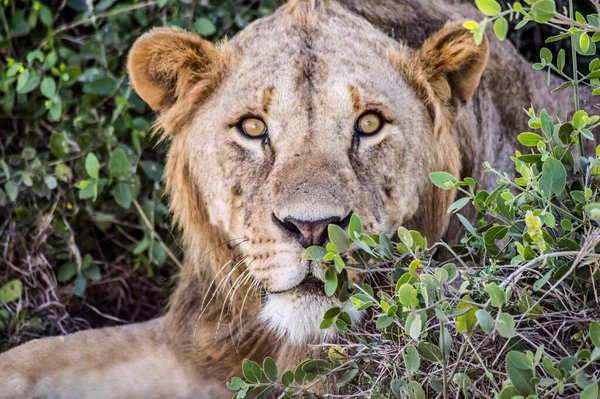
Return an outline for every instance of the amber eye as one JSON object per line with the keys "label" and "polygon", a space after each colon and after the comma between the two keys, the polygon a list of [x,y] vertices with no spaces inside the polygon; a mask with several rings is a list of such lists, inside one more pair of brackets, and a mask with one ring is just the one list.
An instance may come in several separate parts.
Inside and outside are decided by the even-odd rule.
{"label": "amber eye", "polygon": [[248,117],[241,120],[238,126],[239,130],[245,135],[251,138],[258,138],[267,134],[267,127],[264,121],[258,118],[254,117]]}
{"label": "amber eye", "polygon": [[356,123],[355,129],[357,133],[364,135],[373,135],[379,132],[383,126],[383,122],[382,118],[378,113],[369,111],[370,112],[366,112],[359,117]]}

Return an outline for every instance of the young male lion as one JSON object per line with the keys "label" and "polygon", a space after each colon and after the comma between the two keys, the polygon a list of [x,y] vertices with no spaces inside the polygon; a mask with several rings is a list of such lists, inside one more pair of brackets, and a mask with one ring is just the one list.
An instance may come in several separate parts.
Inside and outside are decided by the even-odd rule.
{"label": "young male lion", "polygon": [[166,179],[174,216],[183,232],[185,266],[165,317],[142,324],[91,331],[31,342],[0,355],[0,398],[213,398],[230,397],[223,383],[238,372],[243,357],[258,361],[270,354],[282,368],[291,365],[304,355],[307,343],[330,338],[331,331],[317,328],[324,310],[335,304],[322,293],[322,272],[318,264],[301,259],[304,247],[323,242],[325,227],[332,222],[345,227],[352,212],[360,214],[367,230],[391,233],[401,224],[417,228],[433,240],[457,235],[446,212],[456,193],[433,189],[427,174],[442,170],[458,176],[472,176],[485,183],[480,164],[486,160],[501,168],[515,148],[514,134],[527,126],[523,107],[540,104],[567,112],[569,107],[546,94],[544,77],[534,73],[509,44],[492,39],[477,46],[459,21],[479,16],[470,2],[433,0],[293,0],[273,14],[252,24],[229,42],[214,45],[193,34],[171,28],[158,28],[142,36],[131,50],[128,68],[135,91],[158,113],[158,122],[172,142],[166,163]]}

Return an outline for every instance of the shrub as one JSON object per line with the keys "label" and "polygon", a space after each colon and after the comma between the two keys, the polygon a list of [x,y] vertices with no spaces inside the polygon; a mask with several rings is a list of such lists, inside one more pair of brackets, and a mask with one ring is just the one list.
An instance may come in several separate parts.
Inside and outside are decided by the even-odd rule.
{"label": "shrub", "polygon": [[[326,279],[325,294],[337,297],[343,305],[326,311],[320,328],[336,328],[343,332],[341,343],[321,345],[323,357],[306,359],[295,368],[279,375],[273,361],[267,358],[262,366],[247,360],[242,364],[243,378],[236,377],[227,385],[241,398],[279,392],[284,397],[316,397],[312,390],[340,393],[342,397],[389,397],[548,398],[561,397],[598,398],[600,363],[600,145],[593,154],[585,154],[583,142],[595,139],[591,131],[600,125],[600,117],[578,109],[569,121],[561,121],[545,112],[528,109],[530,131],[519,134],[518,141],[532,150],[529,154],[516,151],[512,158],[515,173],[509,174],[485,162],[482,168],[497,177],[495,190],[478,189],[477,181],[468,177],[460,180],[445,172],[434,172],[429,177],[440,190],[456,189],[463,195],[449,207],[467,230],[459,244],[451,247],[441,241],[432,245],[419,232],[400,227],[396,235],[363,233],[359,216],[353,214],[347,232],[332,224],[328,229],[330,243],[325,247],[312,246],[305,251],[305,259],[323,261]],[[508,36],[508,19],[520,19],[517,29],[533,22],[566,26],[547,42],[569,40],[575,50],[571,65],[575,78],[565,74],[566,54],[562,49],[555,55],[545,47],[533,69],[547,69],[566,77],[566,82],[552,91],[574,89],[577,100],[578,85],[590,85],[600,95],[600,59],[594,58],[589,64],[589,72],[578,74],[577,55],[595,56],[600,35],[599,14],[567,16],[557,13],[553,0],[537,0],[511,4],[504,11],[496,0],[475,0],[485,20],[465,23],[479,42],[489,24],[500,40]],[[384,274],[384,285],[348,284],[347,269]],[[347,306],[368,312],[367,323],[352,327]],[[467,205],[476,209],[475,226],[459,213]]]}
{"label": "shrub", "polygon": [[20,1],[4,0],[0,9],[2,57],[0,87],[2,94],[0,148],[0,243],[0,352],[34,336],[64,334],[85,328],[150,319],[161,312],[172,283],[171,276],[177,273],[180,254],[171,231],[161,180],[166,144],[158,144],[149,132],[154,118],[153,113],[131,89],[124,69],[127,53],[135,39],[153,26],[178,26],[214,39],[236,32],[257,17],[270,13],[275,5],[268,0],[247,5],[236,2],[186,2],[171,0],[145,1],[86,0],[50,1]]}

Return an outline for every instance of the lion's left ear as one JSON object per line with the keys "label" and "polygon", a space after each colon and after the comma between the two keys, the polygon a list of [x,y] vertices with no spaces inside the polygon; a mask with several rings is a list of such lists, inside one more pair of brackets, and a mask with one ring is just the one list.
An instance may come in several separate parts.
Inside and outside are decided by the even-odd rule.
{"label": "lion's left ear", "polygon": [[488,42],[484,35],[482,43],[478,45],[474,42],[473,34],[462,26],[461,22],[450,22],[432,36],[426,40],[415,56],[424,77],[431,87],[434,95],[446,105],[452,106],[455,110],[463,103],[472,97],[478,85],[488,59]]}

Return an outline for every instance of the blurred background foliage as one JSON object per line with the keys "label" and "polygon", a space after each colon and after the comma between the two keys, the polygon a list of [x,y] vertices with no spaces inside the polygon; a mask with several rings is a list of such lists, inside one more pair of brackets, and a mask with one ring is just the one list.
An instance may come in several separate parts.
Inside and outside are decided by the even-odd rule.
{"label": "blurred background foliage", "polygon": [[[182,253],[176,242],[177,232],[171,228],[161,181],[166,144],[157,142],[149,132],[153,121],[153,113],[131,89],[124,67],[128,50],[136,38],[154,26],[179,26],[213,40],[232,36],[255,18],[273,13],[277,0],[168,0],[146,1],[90,0],[0,0],[0,94],[0,352],[37,336],[64,334],[86,328],[146,320],[160,314],[174,283]],[[529,60],[536,61],[546,38],[556,33],[546,26],[530,24],[510,38]],[[578,0],[577,4],[584,12],[592,9],[588,0]],[[588,63],[582,57],[582,72]]]}
{"label": "blurred background foliage", "polygon": [[45,1],[3,0],[0,15],[1,80],[0,139],[0,288],[0,352],[34,336],[62,334],[85,328],[145,320],[157,315],[165,305],[182,254],[176,243],[176,232],[171,229],[161,182],[166,144],[158,144],[149,132],[153,119],[152,112],[131,89],[124,67],[128,51],[135,39],[154,26],[179,26],[211,39],[231,36],[258,17],[272,13],[274,1],[174,1],[59,0]]}

